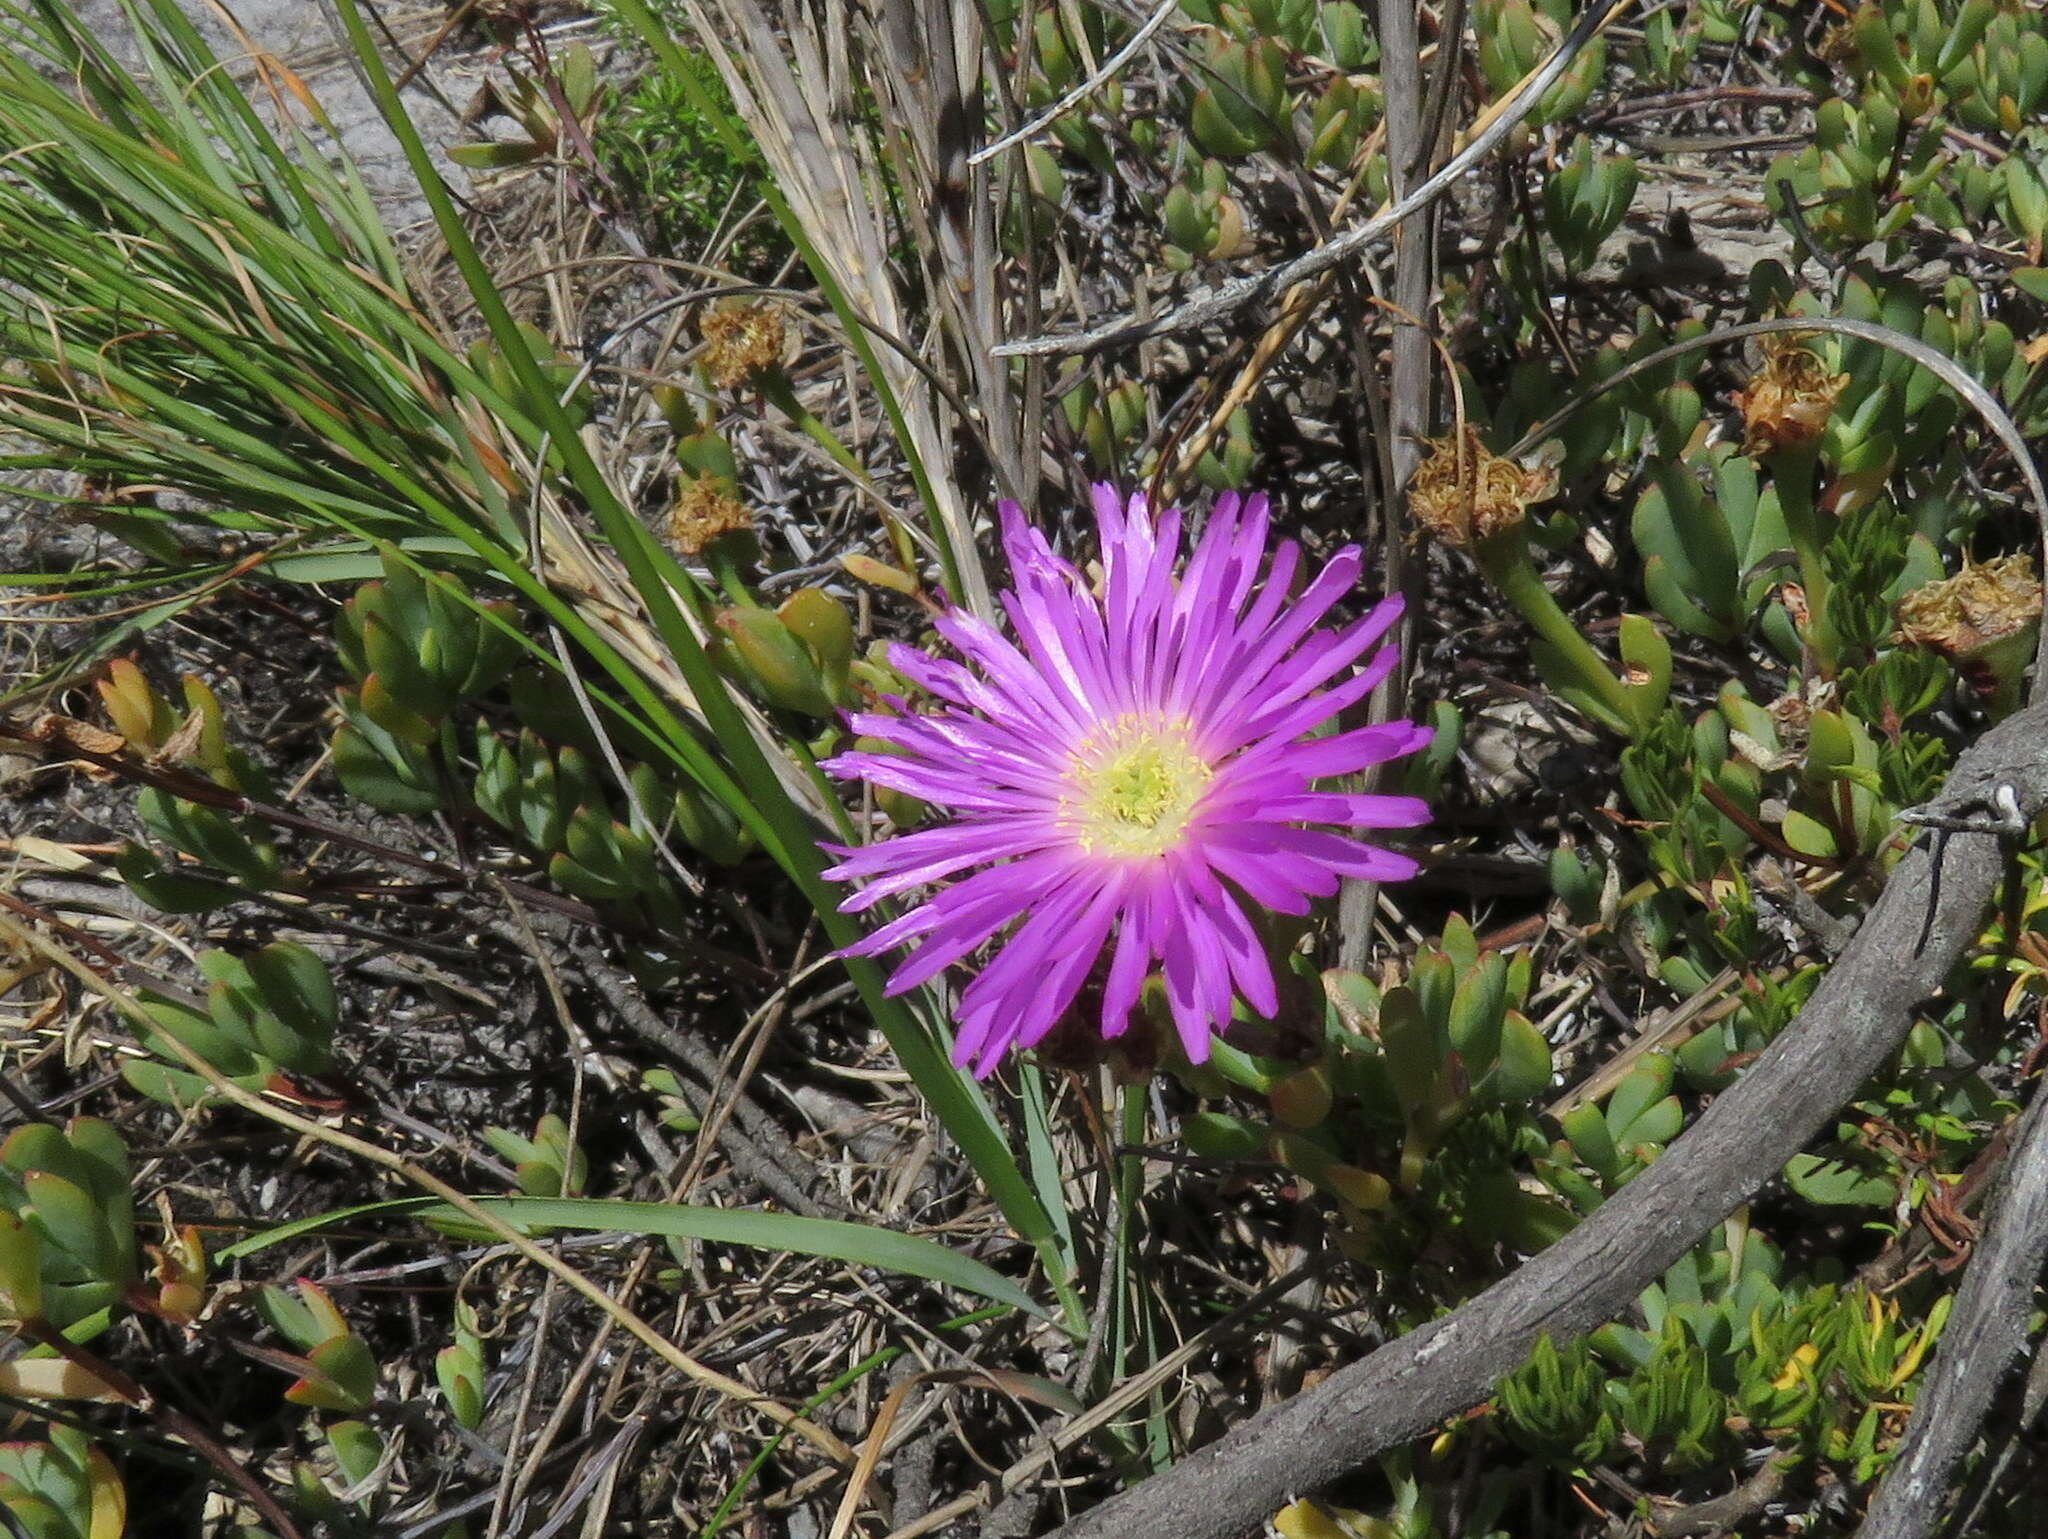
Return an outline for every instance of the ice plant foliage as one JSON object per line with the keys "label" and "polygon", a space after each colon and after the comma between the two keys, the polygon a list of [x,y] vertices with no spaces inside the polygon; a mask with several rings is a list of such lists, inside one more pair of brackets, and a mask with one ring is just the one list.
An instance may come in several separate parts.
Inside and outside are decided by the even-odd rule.
{"label": "ice plant foliage", "polygon": [[825,764],[832,774],[902,791],[953,813],[949,822],[839,854],[828,877],[865,884],[843,907],[852,912],[918,889],[937,890],[850,950],[868,956],[916,942],[888,983],[892,993],[916,987],[1007,931],[1007,938],[960,998],[954,1060],[987,1075],[1010,1047],[1035,1045],[1072,1006],[1106,952],[1099,1017],[1104,1037],[1124,1032],[1148,975],[1156,969],[1188,1057],[1203,1062],[1237,995],[1265,1016],[1279,1008],[1275,974],[1247,904],[1298,916],[1349,876],[1395,881],[1413,874],[1414,860],[1335,831],[1416,826],[1428,818],[1416,797],[1343,793],[1316,786],[1423,747],[1430,729],[1403,721],[1308,738],[1384,679],[1395,659],[1380,643],[1402,608],[1393,597],[1341,630],[1317,627],[1357,582],[1361,554],[1347,546],[1297,592],[1302,550],[1283,540],[1268,562],[1268,501],[1221,497],[1182,571],[1182,516],[1100,485],[1094,493],[1103,562],[1099,588],[1053,550],[1013,504],[1001,507],[1003,539],[1016,586],[1001,596],[1016,639],[964,611],[947,610],[935,625],[960,662],[897,645],[890,662],[936,702],[927,712],[854,714],[851,727],[895,751],[845,753]]}

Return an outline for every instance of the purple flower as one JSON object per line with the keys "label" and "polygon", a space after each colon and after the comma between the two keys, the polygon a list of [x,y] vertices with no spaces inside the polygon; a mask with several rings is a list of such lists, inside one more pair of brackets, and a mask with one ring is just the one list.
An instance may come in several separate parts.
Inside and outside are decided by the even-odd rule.
{"label": "purple flower", "polygon": [[1317,623],[1351,590],[1362,565],[1357,547],[1345,547],[1297,594],[1300,546],[1284,540],[1267,564],[1268,500],[1223,496],[1181,573],[1181,512],[1153,516],[1141,494],[1126,502],[1107,484],[1095,488],[1104,578],[1096,589],[1006,502],[1001,528],[1016,587],[1000,596],[1018,640],[957,609],[935,623],[962,663],[896,645],[891,664],[939,702],[929,714],[853,714],[851,727],[897,751],[843,753],[824,765],[834,775],[895,789],[952,811],[950,822],[857,849],[829,848],[843,859],[825,875],[866,885],[842,906],[852,912],[919,888],[937,892],[849,949],[861,956],[916,942],[887,985],[892,994],[919,986],[1008,929],[1007,938],[961,996],[954,1060],[986,1076],[1011,1046],[1037,1044],[1071,1006],[1106,950],[1099,1025],[1105,1038],[1119,1035],[1155,967],[1190,1060],[1206,1061],[1211,1033],[1229,1022],[1234,994],[1268,1017],[1279,1009],[1274,973],[1245,902],[1299,916],[1347,876],[1395,881],[1414,874],[1415,860],[1328,830],[1409,827],[1428,820],[1419,798],[1318,791],[1316,783],[1413,752],[1431,739],[1430,728],[1402,721],[1305,739],[1380,683],[1396,659],[1378,644],[1403,608],[1393,597],[1344,629],[1316,633]]}

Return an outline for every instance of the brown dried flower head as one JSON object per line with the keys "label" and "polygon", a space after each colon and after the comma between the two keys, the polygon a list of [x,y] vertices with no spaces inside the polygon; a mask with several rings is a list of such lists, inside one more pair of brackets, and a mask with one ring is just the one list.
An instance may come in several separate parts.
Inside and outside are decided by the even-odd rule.
{"label": "brown dried flower head", "polygon": [[1824,29],[1812,50],[1816,57],[1829,63],[1846,64],[1858,57],[1853,25],[1847,21],[1837,23]]}
{"label": "brown dried flower head", "polygon": [[1750,453],[1802,446],[1819,440],[1849,376],[1829,373],[1820,358],[1797,340],[1774,338],[1766,342],[1764,363],[1734,400],[1743,413],[1746,430],[1744,450]]}
{"label": "brown dried flower head", "polygon": [[1461,443],[1456,434],[1424,441],[1431,455],[1419,465],[1408,487],[1409,504],[1420,525],[1448,544],[1465,547],[1523,524],[1528,507],[1548,499],[1556,491],[1556,471],[1548,464],[1526,466],[1486,449],[1474,427],[1466,426]]}
{"label": "brown dried flower head", "polygon": [[722,477],[708,475],[690,479],[683,484],[668,515],[668,533],[671,541],[684,555],[695,556],[720,537],[738,531],[751,531],[753,516]]}
{"label": "brown dried flower head", "polygon": [[1774,723],[1781,745],[1794,753],[1804,753],[1815,713],[1832,711],[1838,708],[1839,686],[1835,681],[1810,676],[1798,689],[1791,690],[1766,705],[1766,712]]}
{"label": "brown dried flower head", "polygon": [[699,322],[702,349],[700,360],[711,381],[724,390],[744,383],[755,374],[781,364],[785,340],[784,322],[779,308],[769,304],[742,304],[710,310]]}
{"label": "brown dried flower head", "polygon": [[2016,553],[1981,564],[1967,563],[1958,576],[1926,585],[1899,601],[1897,639],[1933,649],[1953,663],[1995,718],[2017,709],[2028,666],[2033,662],[2043,611],[2043,587],[2028,556]]}
{"label": "brown dried flower head", "polygon": [[1968,563],[1958,575],[1926,585],[1905,596],[1897,607],[1898,641],[1929,647],[1954,661],[1965,662],[1982,655],[1986,648],[2033,631],[2043,615],[2043,587],[2027,554],[2013,554],[1980,564]]}
{"label": "brown dried flower head", "polygon": [[1805,589],[1802,584],[1788,581],[1779,585],[1778,595],[1794,626],[1803,634],[1811,625],[1811,611],[1807,602]]}
{"label": "brown dried flower head", "polygon": [[1781,737],[1803,741],[1811,723],[1812,703],[1799,694],[1786,694],[1771,702],[1765,710],[1779,730]]}

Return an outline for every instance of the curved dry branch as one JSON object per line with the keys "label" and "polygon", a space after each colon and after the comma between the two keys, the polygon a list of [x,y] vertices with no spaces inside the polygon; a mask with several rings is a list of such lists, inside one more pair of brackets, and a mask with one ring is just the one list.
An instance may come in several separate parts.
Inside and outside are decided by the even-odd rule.
{"label": "curved dry branch", "polygon": [[[1902,355],[1933,374],[1957,394],[1978,414],[2010,455],[2026,486],[2044,542],[2044,571],[2048,571],[2048,490],[2024,434],[1994,395],[1955,359],[1916,337],[1883,324],[1839,316],[1785,316],[1732,325],[1668,344],[1616,371],[1574,395],[1549,416],[1526,431],[1506,452],[1512,459],[1538,446],[1589,402],[1673,358],[1722,343],[1770,334],[1827,333],[1869,342]],[[2048,682],[2048,628],[2043,629],[2037,656],[2037,677]]]}
{"label": "curved dry branch", "polygon": [[2029,821],[2048,808],[2048,702],[2038,702],[1987,733],[1963,755],[1944,790],[1924,812],[1951,825],[1904,856],[1862,927],[1796,1020],[1664,1155],[1565,1238],[1459,1309],[1381,1348],[1058,1531],[1060,1539],[1169,1534],[1178,1539],[1239,1539],[1296,1494],[1317,1490],[1390,1446],[1419,1435],[1482,1400],[1500,1378],[1520,1364],[1540,1336],[1570,1339],[1617,1316],[1707,1231],[1772,1179],[1902,1041],[1918,1011],[1977,935],[2005,864],[1999,834],[1955,829],[1956,823],[2003,806],[2007,791]]}
{"label": "curved dry branch", "polygon": [[1554,53],[1496,104],[1466,147],[1408,193],[1370,219],[1278,267],[1234,278],[1153,319],[1127,317],[1082,332],[1053,334],[1004,343],[993,350],[996,357],[1085,355],[1159,336],[1185,333],[1217,322],[1247,306],[1281,293],[1333,267],[1390,235],[1404,221],[1442,196],[1457,180],[1486,157],[1526,117],[1587,44],[1634,1],[1616,0],[1609,6],[1596,5],[1585,11]]}
{"label": "curved dry branch", "polygon": [[2038,1091],[2022,1120],[2009,1167],[1992,1204],[1929,1373],[1891,1467],[1869,1509],[1857,1539],[1924,1539],[1942,1525],[1945,1494],[1953,1471],[1974,1442],[1999,1383],[2025,1345],[2036,1285],[2048,1253],[2048,1095]]}
{"label": "curved dry branch", "polygon": [[1059,99],[1023,124],[968,156],[967,165],[974,167],[1031,138],[1053,123],[1119,72],[1178,8],[1178,0],[1161,0],[1135,34],[1098,68],[1064,94]]}

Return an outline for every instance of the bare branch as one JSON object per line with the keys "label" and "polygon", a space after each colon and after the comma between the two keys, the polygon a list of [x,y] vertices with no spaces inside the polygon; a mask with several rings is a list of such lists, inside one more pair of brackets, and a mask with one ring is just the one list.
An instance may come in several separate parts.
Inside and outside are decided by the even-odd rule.
{"label": "bare branch", "polygon": [[2048,1095],[2037,1092],[2022,1121],[2011,1160],[1986,1218],[1951,1315],[1893,1463],[1868,1511],[1858,1539],[1924,1539],[1940,1527],[1950,1475],[1973,1443],[2000,1381],[2025,1344],[2036,1284],[2048,1255]]}
{"label": "bare branch", "polygon": [[1279,267],[1232,279],[1177,308],[1147,321],[1129,317],[1082,332],[1046,335],[1003,344],[994,349],[995,356],[1085,355],[1163,335],[1183,334],[1220,321],[1246,306],[1266,300],[1337,265],[1386,238],[1408,218],[1431,204],[1488,155],[1531,112],[1550,86],[1568,69],[1579,52],[1634,0],[1617,0],[1608,7],[1595,6],[1585,11],[1555,52],[1494,108],[1494,115],[1463,149],[1437,171],[1373,218]]}
{"label": "bare branch", "polygon": [[[1903,857],[1862,927],[1796,1020],[1661,1158],[1565,1238],[1453,1313],[1391,1343],[1059,1530],[1061,1539],[1168,1533],[1178,1539],[1234,1539],[1257,1528],[1294,1495],[1319,1489],[1392,1445],[1413,1438],[1482,1400],[1544,1334],[1565,1341],[1617,1316],[1708,1230],[1770,1181],[1902,1041],[1924,1000],[1941,988],[1955,962],[1976,938],[2005,864],[1999,835],[1971,830],[1945,834],[1945,848],[1922,843]],[[1952,814],[1995,806],[2008,786],[2029,819],[2048,809],[2048,702],[2034,704],[1984,735],[1963,756],[1931,811]],[[1936,861],[1940,861],[1939,906],[1934,905]]]}
{"label": "bare branch", "polygon": [[998,140],[981,148],[967,157],[967,165],[974,167],[1031,138],[1057,120],[1073,107],[1098,89],[1124,66],[1178,8],[1178,0],[1161,0],[1134,35],[1099,67],[1044,110]]}
{"label": "bare branch", "polygon": [[[1432,425],[1433,335],[1429,327],[1437,283],[1435,215],[1429,210],[1396,234],[1391,297],[1395,316],[1386,394],[1385,497],[1379,521],[1381,566],[1388,591],[1403,591],[1411,584],[1406,490]],[[1386,153],[1393,192],[1403,195],[1434,159],[1438,146],[1429,128],[1414,0],[1379,0],[1375,15],[1381,43]],[[1347,879],[1339,903],[1338,966],[1361,970],[1369,957],[1379,890],[1377,882]],[[1410,593],[1411,606],[1395,632],[1400,663],[1373,693],[1366,712],[1370,721],[1383,721],[1401,712],[1409,687],[1416,594]],[[1433,85],[1456,73],[1461,57],[1461,37],[1446,33],[1441,40]],[[1370,778],[1370,790],[1383,791],[1392,787],[1391,768],[1381,765]]]}

